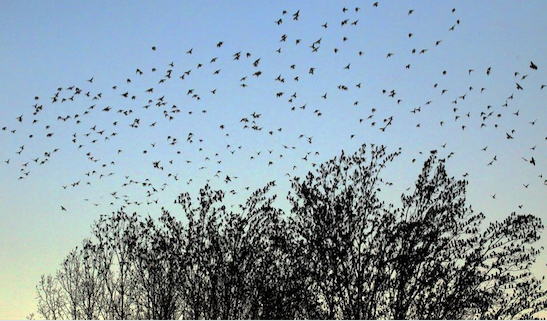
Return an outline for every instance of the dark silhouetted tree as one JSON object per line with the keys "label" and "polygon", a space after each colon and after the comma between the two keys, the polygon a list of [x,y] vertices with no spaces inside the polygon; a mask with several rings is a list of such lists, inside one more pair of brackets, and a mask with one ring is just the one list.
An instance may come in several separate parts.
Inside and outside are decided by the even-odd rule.
{"label": "dark silhouetted tree", "polygon": [[434,150],[424,165],[413,190],[401,197],[401,205],[397,207],[380,200],[380,191],[387,183],[382,178],[382,171],[400,152],[387,154],[384,146],[373,146],[367,149],[365,145],[354,155],[342,155],[323,164],[303,179],[294,177],[288,198],[292,207],[289,214],[274,206],[277,195],[270,195],[274,181],[254,192],[238,211],[228,210],[224,203],[224,192],[203,187],[195,205],[188,193],[181,194],[175,202],[181,206],[186,223],[164,210],[158,220],[128,214],[121,210],[109,216],[101,216],[92,227],[93,236],[70,253],[54,276],[43,276],[37,287],[38,312],[47,319],[336,319],[507,319],[532,318],[546,309],[547,295],[542,280],[532,276],[530,269],[540,251],[532,246],[539,238],[543,226],[538,217],[513,213],[503,220],[481,228],[485,215],[473,212],[465,199],[467,182],[447,175],[444,159],[438,159]]}

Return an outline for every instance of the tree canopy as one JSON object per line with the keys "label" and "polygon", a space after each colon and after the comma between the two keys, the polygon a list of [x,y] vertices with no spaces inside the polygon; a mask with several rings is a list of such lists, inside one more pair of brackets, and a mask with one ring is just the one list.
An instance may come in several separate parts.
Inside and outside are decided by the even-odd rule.
{"label": "tree canopy", "polygon": [[537,317],[547,306],[547,292],[541,279],[531,274],[530,269],[540,251],[532,245],[539,240],[543,224],[536,216],[512,213],[502,221],[484,224],[485,215],[474,212],[466,202],[466,181],[448,176],[443,159],[438,159],[434,150],[425,163],[413,189],[401,197],[401,205],[397,207],[380,200],[379,190],[383,186],[382,171],[400,152],[387,154],[385,146],[363,146],[354,154],[337,156],[303,178],[294,178],[288,196],[291,206],[290,212],[276,208],[271,182],[251,195],[238,211],[228,210],[223,201],[224,192],[207,186],[201,189],[195,204],[188,193],[181,194],[175,202],[180,206],[186,222],[165,209],[158,220],[127,213],[123,210],[99,218],[92,227],[92,236],[70,252],[54,275],[43,275],[37,287],[38,312],[47,319],[382,319],[512,319]]}

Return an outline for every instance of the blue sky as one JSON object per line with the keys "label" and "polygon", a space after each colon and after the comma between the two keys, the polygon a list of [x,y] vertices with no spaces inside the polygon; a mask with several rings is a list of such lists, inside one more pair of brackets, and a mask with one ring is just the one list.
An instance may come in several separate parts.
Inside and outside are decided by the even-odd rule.
{"label": "blue sky", "polygon": [[[214,187],[238,191],[227,200],[236,203],[247,197],[250,191],[276,179],[278,192],[284,195],[289,187],[287,174],[301,176],[318,164],[344,151],[351,153],[364,143],[385,144],[391,152],[401,147],[403,152],[384,174],[394,185],[383,189],[383,196],[392,203],[414,182],[430,150],[438,148],[441,158],[454,153],[447,162],[448,173],[459,178],[468,173],[468,200],[475,210],[484,212],[489,220],[500,220],[514,211],[533,214],[546,219],[547,137],[547,89],[539,90],[547,81],[546,1],[462,2],[382,1],[374,8],[371,1],[309,1],[296,4],[291,1],[200,1],[146,2],[0,1],[0,127],[8,127],[0,133],[0,257],[0,318],[22,318],[35,310],[34,289],[41,273],[53,273],[66,254],[89,234],[90,225],[101,213],[109,213],[122,203],[111,196],[114,191],[144,205],[131,208],[143,215],[158,215],[161,205],[170,204],[179,192],[188,191],[193,194],[209,180]],[[73,101],[52,104],[50,98],[63,86],[60,97],[71,97],[70,85],[91,93],[89,98],[79,94]],[[122,185],[130,179],[141,182],[149,179],[157,189],[168,183],[164,190],[146,198],[146,188]],[[261,130],[243,129],[242,117],[251,119],[254,112],[262,115],[256,121]],[[81,123],[58,121],[57,117],[80,115]],[[171,111],[174,104],[179,111],[170,122],[162,112]],[[546,253],[535,269],[544,274]],[[393,116],[392,125],[381,131],[383,120]],[[35,118],[32,114],[36,102],[44,108]],[[320,49],[313,53],[310,45],[321,38]],[[171,79],[159,84],[169,69],[173,70]],[[480,113],[493,111],[492,116],[482,122]],[[153,162],[160,160],[165,170],[153,169]],[[137,117],[141,123],[138,130],[129,126]],[[167,104],[159,107],[154,105],[162,95]],[[167,136],[177,137],[177,145],[170,145]],[[37,158],[49,160],[42,166],[32,160]],[[186,94],[192,88],[201,100]],[[233,54],[242,51],[242,57],[234,62]],[[239,177],[226,184],[224,176]],[[188,133],[193,133],[193,143],[187,142]],[[136,100],[122,98],[125,91]],[[300,9],[298,22],[291,17]],[[145,110],[148,99],[153,99],[152,106]],[[534,158],[536,166],[522,160]],[[158,198],[159,205],[145,205]],[[532,60],[539,70],[528,68]],[[58,149],[50,158],[43,154]],[[513,140],[505,138],[514,129]],[[287,206],[282,196],[278,206]],[[190,69],[183,81],[178,77]],[[101,92],[101,100],[90,99]],[[126,117],[117,110],[132,112]],[[258,68],[251,64],[260,57]],[[525,89],[517,91],[516,81]],[[23,113],[23,123],[15,120]],[[251,76],[260,69],[261,77]],[[280,75],[286,82],[274,81]],[[100,111],[110,105],[111,112]],[[137,67],[144,75],[135,75]],[[387,97],[392,89],[396,97]],[[115,132],[107,142],[103,138]],[[153,86],[154,93],[144,92]]]}

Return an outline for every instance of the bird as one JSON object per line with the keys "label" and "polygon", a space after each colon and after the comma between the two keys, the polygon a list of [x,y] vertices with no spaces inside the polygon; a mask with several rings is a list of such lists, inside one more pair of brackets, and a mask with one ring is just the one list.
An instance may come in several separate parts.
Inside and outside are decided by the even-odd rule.
{"label": "bird", "polygon": [[[514,74],[517,93],[498,105],[488,100],[499,92],[485,83],[483,70],[492,82],[498,75],[485,65],[446,66],[435,62],[435,50],[442,49],[449,53],[454,42],[441,40],[448,35],[445,26],[440,26],[436,38],[409,28],[400,30],[402,36],[409,41],[422,43],[424,47],[410,46],[402,51],[387,46],[376,55],[359,47],[359,40],[351,35],[367,30],[359,20],[367,11],[343,7],[331,17],[340,20],[314,19],[305,11],[282,12],[282,18],[266,20],[264,29],[277,29],[275,39],[264,38],[270,46],[257,46],[256,51],[246,53],[226,39],[202,43],[195,53],[192,48],[177,51],[191,56],[176,60],[176,55],[167,59],[155,54],[150,67],[131,65],[120,83],[108,83],[92,77],[80,88],[75,85],[59,87],[46,102],[33,94],[35,106],[27,113],[9,121],[24,128],[27,119],[33,131],[35,144],[43,144],[39,141],[43,134],[50,144],[66,139],[74,150],[86,157],[81,165],[85,168],[82,183],[62,185],[63,191],[97,184],[126,174],[130,168],[123,165],[125,161],[142,165],[142,174],[126,177],[125,187],[142,188],[149,202],[163,191],[162,182],[177,183],[179,176],[173,168],[181,166],[180,183],[192,184],[191,174],[199,169],[204,181],[232,183],[237,179],[228,164],[236,158],[284,172],[282,166],[296,170],[296,164],[284,164],[290,158],[307,162],[306,170],[320,164],[317,152],[310,147],[325,143],[325,138],[310,132],[302,134],[299,143],[289,125],[316,126],[308,131],[327,131],[332,123],[340,124],[339,144],[344,148],[352,141],[367,139],[368,134],[389,135],[389,126],[404,133],[403,121],[422,132],[421,136],[408,135],[414,139],[429,136],[424,140],[446,149],[447,143],[439,140],[445,138],[453,128],[447,117],[454,117],[461,134],[449,137],[463,140],[472,139],[483,146],[481,155],[475,155],[478,165],[494,149],[529,143],[525,135],[516,135],[514,130],[521,124],[536,125],[536,111],[521,106],[514,108],[521,97],[532,94],[530,88],[545,88],[533,77],[539,75],[531,70],[529,78],[522,70]],[[18,176],[26,179],[34,165],[51,166],[57,159],[49,147],[45,153],[33,144],[33,148],[14,148],[13,164],[22,159]],[[394,72],[389,67],[394,61],[417,88],[424,80],[430,92],[424,92],[424,103],[410,96],[409,87],[399,82],[388,82],[400,76],[395,74],[379,82],[361,77],[375,74],[366,68],[370,62],[378,72]],[[521,155],[530,164],[541,167],[540,143],[529,151],[536,157]],[[54,103],[64,103],[61,108],[46,110],[54,114],[55,124],[39,113]],[[402,16],[419,24],[414,9],[396,8]],[[453,83],[454,77],[469,74],[463,92]],[[269,153],[250,151],[247,142],[259,142]],[[143,204],[143,199],[120,197],[120,201],[133,205]],[[432,77],[426,79],[419,71],[425,65],[432,70]],[[148,176],[146,168],[163,171],[166,175]],[[300,45],[309,39],[307,28],[315,40],[309,47]],[[475,127],[494,133],[473,136]],[[91,89],[102,87],[113,90],[103,95]],[[461,22],[450,17],[453,32]],[[1,129],[7,134],[17,126],[7,125]],[[374,98],[376,88],[383,88],[382,95]],[[269,53],[267,48],[277,48],[275,58]],[[538,66],[530,60],[529,69],[537,70]],[[469,144],[467,148],[471,154],[477,145]],[[242,97],[236,104],[227,97]],[[480,101],[474,88],[482,88]],[[193,131],[185,140],[176,138]],[[438,14],[450,15],[450,7]],[[250,107],[246,105],[248,97],[254,97]],[[460,154],[450,152],[445,160]],[[451,101],[451,108],[443,108],[444,103]],[[348,124],[364,124],[357,129]],[[436,99],[430,98],[432,94],[443,96]],[[274,93],[278,99],[270,105]],[[227,52],[234,45],[236,53]],[[156,141],[163,134],[169,138]],[[44,131],[42,124],[52,126]],[[370,113],[370,104],[377,104]],[[415,164],[419,157],[410,157]],[[372,6],[377,9],[379,2],[374,2]],[[226,150],[217,148],[225,143]],[[146,46],[156,52],[156,46]],[[490,164],[498,161],[495,155]],[[499,139],[492,145],[490,139]],[[70,129],[68,136],[62,133]]]}

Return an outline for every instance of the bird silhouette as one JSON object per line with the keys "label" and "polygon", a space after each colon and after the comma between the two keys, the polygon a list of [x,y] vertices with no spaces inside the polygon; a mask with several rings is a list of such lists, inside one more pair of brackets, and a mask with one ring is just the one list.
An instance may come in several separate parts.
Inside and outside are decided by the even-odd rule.
{"label": "bird silhouette", "polygon": [[[32,145],[15,144],[9,155],[18,166],[16,176],[23,180],[37,174],[40,164],[45,169],[68,159],[64,146],[57,157],[50,144],[67,142],[74,151],[83,155],[85,171],[73,183],[62,182],[63,191],[117,183],[124,189],[141,189],[146,200],[133,196],[122,197],[122,190],[114,191],[113,204],[154,206],[161,199],[163,191],[194,183],[192,174],[199,170],[205,181],[233,184],[237,173],[229,166],[237,159],[251,164],[248,168],[286,172],[310,169],[321,162],[319,156],[329,138],[345,147],[364,137],[392,138],[396,133],[426,146],[431,139],[432,148],[442,147],[447,154],[446,160],[457,159],[462,154],[447,150],[446,137],[486,145],[477,156],[479,164],[497,165],[497,157],[489,153],[512,146],[524,146],[528,154],[519,155],[532,165],[542,168],[541,143],[528,150],[535,142],[525,140],[536,132],[518,135],[514,130],[524,123],[529,130],[541,130],[543,125],[536,111],[525,107],[522,98],[544,88],[536,64],[530,60],[530,75],[525,75],[528,66],[520,64],[519,69],[507,70],[481,62],[456,66],[435,62],[439,54],[449,52],[455,44],[442,36],[454,38],[465,24],[449,8],[442,13],[451,24],[426,26],[437,31],[425,35],[416,28],[421,11],[394,7],[407,22],[398,32],[408,44],[394,48],[386,46],[377,51],[360,46],[357,34],[367,34],[367,10],[339,6],[328,18],[315,16],[307,10],[282,11],[282,18],[268,18],[263,27],[273,37],[264,39],[265,45],[249,53],[243,44],[254,41],[241,34],[241,44],[217,39],[180,51],[184,56],[161,57],[165,52],[147,44],[155,53],[151,64],[130,65],[119,82],[109,83],[99,78],[52,88],[51,99],[41,99],[35,93],[29,97],[34,105],[18,117],[7,117],[14,124],[2,127],[3,132],[16,134],[16,128],[25,128],[24,139],[35,137]],[[399,78],[392,66],[399,68],[416,88],[424,83],[428,91],[418,100],[412,88],[393,80]],[[515,87],[505,91],[492,90],[491,82],[502,75],[514,75]],[[370,65],[390,75],[384,79],[367,79]],[[311,129],[300,136],[294,133],[294,124],[309,125]],[[129,162],[138,163],[139,173],[123,165]],[[324,134],[337,124],[343,124],[328,138]],[[230,97],[241,97],[241,104],[235,107]],[[465,75],[465,85],[457,86],[455,80]],[[253,152],[250,146],[258,146],[269,152]],[[421,157],[410,155],[410,164],[419,161]],[[469,153],[481,148],[469,143]],[[100,206],[91,196],[89,204]],[[7,158],[6,167],[15,167]],[[491,144],[492,136],[501,141]],[[378,8],[380,2],[374,2],[371,7]],[[53,116],[41,116],[44,110]],[[383,7],[373,11],[381,14]],[[257,100],[249,103],[247,96]],[[174,186],[163,186],[167,181]]]}

